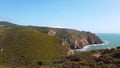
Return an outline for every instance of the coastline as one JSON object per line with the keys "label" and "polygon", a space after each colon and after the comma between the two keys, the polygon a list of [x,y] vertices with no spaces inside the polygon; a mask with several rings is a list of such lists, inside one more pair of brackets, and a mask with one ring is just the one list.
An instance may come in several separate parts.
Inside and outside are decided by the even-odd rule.
{"label": "coastline", "polygon": [[88,51],[86,50],[92,46],[94,47],[98,46],[102,46],[109,43],[108,41],[104,40],[102,44],[97,44],[87,45],[84,47],[83,48],[74,50],[75,51],[79,51],[81,52]]}

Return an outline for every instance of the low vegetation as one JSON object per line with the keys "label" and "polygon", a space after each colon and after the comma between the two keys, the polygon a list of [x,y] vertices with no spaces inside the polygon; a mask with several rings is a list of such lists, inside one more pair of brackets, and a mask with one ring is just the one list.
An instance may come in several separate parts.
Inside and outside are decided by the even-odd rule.
{"label": "low vegetation", "polygon": [[75,55],[71,56],[65,56],[60,58],[53,61],[53,64],[57,66],[57,67],[68,68],[120,68],[120,48],[119,47],[117,48],[103,50],[99,50],[87,52],[76,53]]}
{"label": "low vegetation", "polygon": [[0,57],[0,64],[4,64],[10,66],[17,67],[21,66],[38,65],[46,65],[50,63],[52,59],[57,58],[55,57],[59,57],[66,54],[66,50],[65,47],[61,46],[61,40],[54,36],[50,36],[46,34],[44,34],[30,28],[22,27],[15,27],[13,28],[7,29],[6,32],[4,39],[0,41],[0,50],[1,48]]}

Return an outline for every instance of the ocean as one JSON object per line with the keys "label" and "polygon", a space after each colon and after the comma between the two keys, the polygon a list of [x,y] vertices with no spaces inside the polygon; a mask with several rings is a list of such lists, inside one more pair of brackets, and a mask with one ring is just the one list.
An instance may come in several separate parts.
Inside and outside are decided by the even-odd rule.
{"label": "ocean", "polygon": [[120,46],[120,34],[102,34],[98,33],[100,34],[95,34],[103,41],[105,42],[103,44],[99,44],[89,45],[83,48],[84,49],[78,49],[74,51],[88,51],[95,50],[104,49],[111,48],[115,48],[119,46]]}

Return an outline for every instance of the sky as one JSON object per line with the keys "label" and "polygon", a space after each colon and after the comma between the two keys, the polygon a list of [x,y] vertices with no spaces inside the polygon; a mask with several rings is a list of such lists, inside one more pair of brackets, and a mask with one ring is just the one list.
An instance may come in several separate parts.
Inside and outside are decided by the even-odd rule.
{"label": "sky", "polygon": [[0,20],[3,20],[12,22],[16,24],[22,25],[26,25],[43,26],[65,28],[76,29],[82,31],[89,31],[95,33],[120,33],[120,0],[0,0]]}

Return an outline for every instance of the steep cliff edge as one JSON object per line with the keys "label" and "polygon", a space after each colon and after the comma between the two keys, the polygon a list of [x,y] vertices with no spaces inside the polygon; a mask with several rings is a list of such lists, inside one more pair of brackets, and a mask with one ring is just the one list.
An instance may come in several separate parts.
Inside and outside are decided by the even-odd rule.
{"label": "steep cliff edge", "polygon": [[63,40],[62,45],[66,45],[68,47],[72,49],[78,49],[82,48],[87,45],[94,44],[102,44],[103,42],[100,38],[93,33],[89,32],[75,30],[71,29],[57,28],[42,27],[32,27],[34,28],[42,33],[44,33],[50,35],[56,36],[62,40],[62,42]]}

